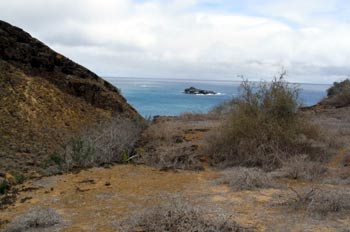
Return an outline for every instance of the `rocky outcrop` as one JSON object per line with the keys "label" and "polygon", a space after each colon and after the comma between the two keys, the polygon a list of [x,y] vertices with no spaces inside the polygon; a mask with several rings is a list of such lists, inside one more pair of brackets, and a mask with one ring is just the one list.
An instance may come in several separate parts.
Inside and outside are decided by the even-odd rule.
{"label": "rocky outcrop", "polygon": [[206,90],[198,89],[194,87],[191,87],[184,90],[185,95],[186,94],[202,95],[207,95],[209,94],[214,95],[217,93],[215,92],[210,90]]}
{"label": "rocky outcrop", "polygon": [[0,20],[0,172],[18,170],[26,172],[36,170],[43,165],[49,156],[68,139],[80,133],[83,128],[89,127],[99,121],[109,120],[115,116],[125,117],[137,120],[143,120],[135,109],[127,103],[124,97],[119,93],[118,89],[92,72],[51,49],[19,28],[13,26]]}

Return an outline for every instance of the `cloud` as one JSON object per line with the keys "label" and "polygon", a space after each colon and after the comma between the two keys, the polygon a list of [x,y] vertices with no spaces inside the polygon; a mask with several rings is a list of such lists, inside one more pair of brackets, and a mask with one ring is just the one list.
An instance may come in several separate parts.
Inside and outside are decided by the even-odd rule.
{"label": "cloud", "polygon": [[[4,20],[21,27],[56,50],[84,65],[103,76],[136,76],[174,78],[234,78],[241,74],[253,79],[268,79],[283,66],[289,71],[291,80],[306,82],[329,82],[347,75],[349,71],[350,47],[348,40],[350,36],[350,25],[347,15],[349,5],[346,1],[334,0],[286,1],[266,0],[263,5],[257,0],[240,1],[216,0],[102,0],[49,0],[0,0],[0,14]],[[328,81],[328,77],[334,78]]]}

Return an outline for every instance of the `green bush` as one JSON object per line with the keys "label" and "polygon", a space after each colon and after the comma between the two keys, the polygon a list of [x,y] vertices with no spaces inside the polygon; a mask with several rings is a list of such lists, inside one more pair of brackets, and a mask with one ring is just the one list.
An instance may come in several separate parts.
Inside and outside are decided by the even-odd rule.
{"label": "green bush", "polygon": [[23,174],[15,172],[13,176],[15,177],[16,184],[23,184],[25,182],[26,178]]}
{"label": "green bush", "polygon": [[62,165],[64,161],[62,157],[61,157],[59,153],[55,152],[54,153],[50,155],[49,160],[51,162],[57,165]]}
{"label": "green bush", "polygon": [[0,194],[6,194],[10,189],[10,184],[5,180],[3,180],[0,184]]}
{"label": "green bush", "polygon": [[285,72],[279,78],[275,78],[271,83],[263,82],[256,84],[246,81],[241,84],[241,96],[231,101],[230,108],[226,121],[222,127],[217,133],[213,135],[209,141],[209,153],[214,164],[226,166],[234,166],[238,165],[252,167],[260,167],[270,170],[281,166],[284,160],[292,156],[299,154],[307,154],[311,156],[321,155],[319,148],[313,146],[312,142],[320,137],[319,130],[298,114],[299,102],[299,89],[294,85],[287,83],[284,79]]}

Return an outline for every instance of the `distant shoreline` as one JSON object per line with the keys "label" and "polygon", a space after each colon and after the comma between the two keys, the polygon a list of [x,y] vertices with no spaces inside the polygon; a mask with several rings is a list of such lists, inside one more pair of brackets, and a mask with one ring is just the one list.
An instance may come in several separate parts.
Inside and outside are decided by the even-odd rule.
{"label": "distant shoreline", "polygon": [[[136,77],[116,76],[117,77],[109,76],[102,76],[105,80],[110,81],[114,81],[119,79],[128,80],[132,79],[135,80],[147,80],[163,82],[197,82],[201,83],[206,82],[220,82],[225,83],[229,82],[234,83],[240,83],[243,81],[241,80],[235,79],[237,80],[227,79],[198,79],[178,78],[166,78],[146,77]],[[320,83],[300,82],[287,82],[291,84],[313,85],[320,85],[327,86],[331,87],[332,83]],[[249,82],[258,83],[261,81],[259,80],[255,80]]]}

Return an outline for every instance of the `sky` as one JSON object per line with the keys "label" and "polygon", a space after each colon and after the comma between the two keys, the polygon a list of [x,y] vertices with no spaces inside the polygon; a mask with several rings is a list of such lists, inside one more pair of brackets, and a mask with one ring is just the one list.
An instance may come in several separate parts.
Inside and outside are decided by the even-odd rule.
{"label": "sky", "polygon": [[269,80],[283,69],[287,70],[289,81],[309,83],[328,83],[341,80],[350,75],[350,0],[344,0],[181,0],[0,0],[0,19],[22,28],[58,52],[83,65],[101,76],[204,79],[221,79],[240,80],[241,75],[251,80]]}

